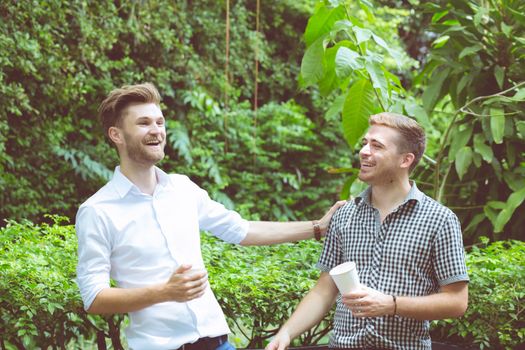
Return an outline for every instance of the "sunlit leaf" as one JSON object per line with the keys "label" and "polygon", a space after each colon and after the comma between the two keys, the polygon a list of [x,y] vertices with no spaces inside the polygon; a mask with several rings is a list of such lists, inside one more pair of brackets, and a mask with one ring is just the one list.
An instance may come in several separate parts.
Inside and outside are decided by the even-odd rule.
{"label": "sunlit leaf", "polygon": [[333,24],[337,21],[345,18],[345,10],[343,6],[338,6],[334,8],[329,8],[325,6],[319,6],[316,13],[310,17],[304,34],[304,39],[307,46],[308,47],[318,40],[320,38],[331,31]]}
{"label": "sunlit leaf", "polygon": [[377,102],[371,85],[368,80],[362,79],[353,84],[348,93],[343,109],[342,113],[343,133],[348,144],[353,149],[368,127],[368,120],[371,114],[375,114],[378,109],[376,106]]}
{"label": "sunlit leaf", "polygon": [[503,84],[505,75],[505,71],[501,66],[497,65],[496,65],[494,70],[494,74],[496,79],[496,81],[500,89],[503,88]]}
{"label": "sunlit leaf", "polygon": [[443,47],[448,41],[450,38],[451,37],[447,35],[443,35],[436,39],[432,44],[432,46],[436,49]]}
{"label": "sunlit leaf", "polygon": [[306,84],[310,85],[314,84],[322,78],[324,73],[324,69],[322,64],[324,55],[324,48],[323,43],[324,37],[320,37],[308,47],[302,60],[301,67],[301,74]]}
{"label": "sunlit leaf", "polygon": [[485,140],[482,134],[476,134],[473,141],[474,147],[474,151],[480,154],[484,160],[488,163],[490,163],[494,157],[493,152],[491,147],[485,144]]}
{"label": "sunlit leaf", "polygon": [[468,47],[464,48],[460,53],[458,58],[460,59],[460,60],[466,56],[472,55],[473,54],[481,50],[482,48],[482,46],[478,44],[479,45],[475,45]]}
{"label": "sunlit leaf", "polygon": [[456,171],[460,179],[462,179],[464,175],[467,171],[469,167],[472,162],[472,150],[470,147],[466,146],[462,148],[461,148],[457,154],[455,160],[455,165]]}
{"label": "sunlit leaf", "polygon": [[498,144],[502,143],[503,138],[505,129],[505,117],[503,109],[491,108],[490,111],[490,126],[494,142]]}
{"label": "sunlit leaf", "polygon": [[345,78],[354,70],[360,69],[364,67],[363,60],[360,55],[356,52],[346,47],[340,47],[337,52],[335,59],[335,68],[337,76],[341,79]]}

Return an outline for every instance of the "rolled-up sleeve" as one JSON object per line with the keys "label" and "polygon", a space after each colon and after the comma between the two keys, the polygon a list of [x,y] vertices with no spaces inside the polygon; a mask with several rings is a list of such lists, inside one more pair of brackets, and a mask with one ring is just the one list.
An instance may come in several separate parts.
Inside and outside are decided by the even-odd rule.
{"label": "rolled-up sleeve", "polygon": [[469,280],[465,260],[465,255],[460,224],[455,214],[450,212],[440,229],[434,243],[434,254],[435,258],[433,262],[433,266],[439,285],[442,286],[456,282]]}
{"label": "rolled-up sleeve", "polygon": [[109,237],[108,232],[95,208],[88,206],[82,206],[77,213],[75,227],[78,240],[78,249],[77,282],[79,287],[85,310],[89,309],[99,292],[104,289],[110,287],[110,266],[111,244]]}

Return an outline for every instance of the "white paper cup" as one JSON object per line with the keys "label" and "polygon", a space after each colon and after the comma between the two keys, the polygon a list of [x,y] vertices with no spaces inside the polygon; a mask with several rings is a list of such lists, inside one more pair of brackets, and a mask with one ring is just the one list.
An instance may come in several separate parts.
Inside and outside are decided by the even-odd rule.
{"label": "white paper cup", "polygon": [[338,265],[332,269],[331,269],[329,273],[339,290],[341,294],[345,294],[359,289],[360,285],[359,279],[355,262],[345,262],[345,263]]}

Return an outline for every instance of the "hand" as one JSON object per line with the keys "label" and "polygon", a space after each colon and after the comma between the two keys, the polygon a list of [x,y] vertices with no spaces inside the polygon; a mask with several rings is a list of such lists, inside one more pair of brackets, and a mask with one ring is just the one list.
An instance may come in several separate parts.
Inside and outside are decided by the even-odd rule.
{"label": "hand", "polygon": [[386,315],[392,315],[394,311],[394,304],[392,296],[384,294],[374,289],[362,285],[359,291],[344,294],[342,297],[342,302],[351,310],[354,317],[376,317]]}
{"label": "hand", "polygon": [[319,224],[321,231],[321,235],[324,237],[326,235],[330,221],[333,215],[336,211],[338,209],[344,205],[346,204],[346,200],[341,200],[343,201],[338,201],[330,208],[328,212],[326,212],[324,216],[319,220]]}
{"label": "hand", "polygon": [[175,270],[163,287],[163,290],[166,296],[167,301],[186,302],[200,297],[203,295],[208,284],[207,274],[205,270],[191,270],[192,265],[183,264]]}
{"label": "hand", "polygon": [[265,350],[283,350],[287,349],[290,344],[291,340],[289,335],[287,331],[281,329],[278,333],[266,347]]}

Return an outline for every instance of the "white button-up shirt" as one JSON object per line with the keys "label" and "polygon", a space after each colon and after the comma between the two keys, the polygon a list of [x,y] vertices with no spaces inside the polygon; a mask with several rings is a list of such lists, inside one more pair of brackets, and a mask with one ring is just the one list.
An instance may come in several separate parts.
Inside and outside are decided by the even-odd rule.
{"label": "white button-up shirt", "polygon": [[[78,238],[78,255],[77,280],[86,311],[101,290],[110,287],[110,278],[114,279],[120,288],[135,288],[166,282],[177,267],[182,264],[190,264],[197,268],[204,268],[200,245],[200,230],[206,230],[223,240],[233,243],[240,243],[247,234],[249,224],[235,212],[210,199],[206,191],[200,188],[184,175],[169,175],[155,167],[158,183],[152,196],[143,193],[121,173],[117,166],[112,180],[80,206],[76,219],[76,231]],[[168,302],[156,304],[138,311],[129,313],[130,324],[126,331],[128,343],[131,349],[175,349],[186,343],[191,343],[201,337],[222,335],[230,332],[221,309],[209,286],[203,296],[188,302]]]}

